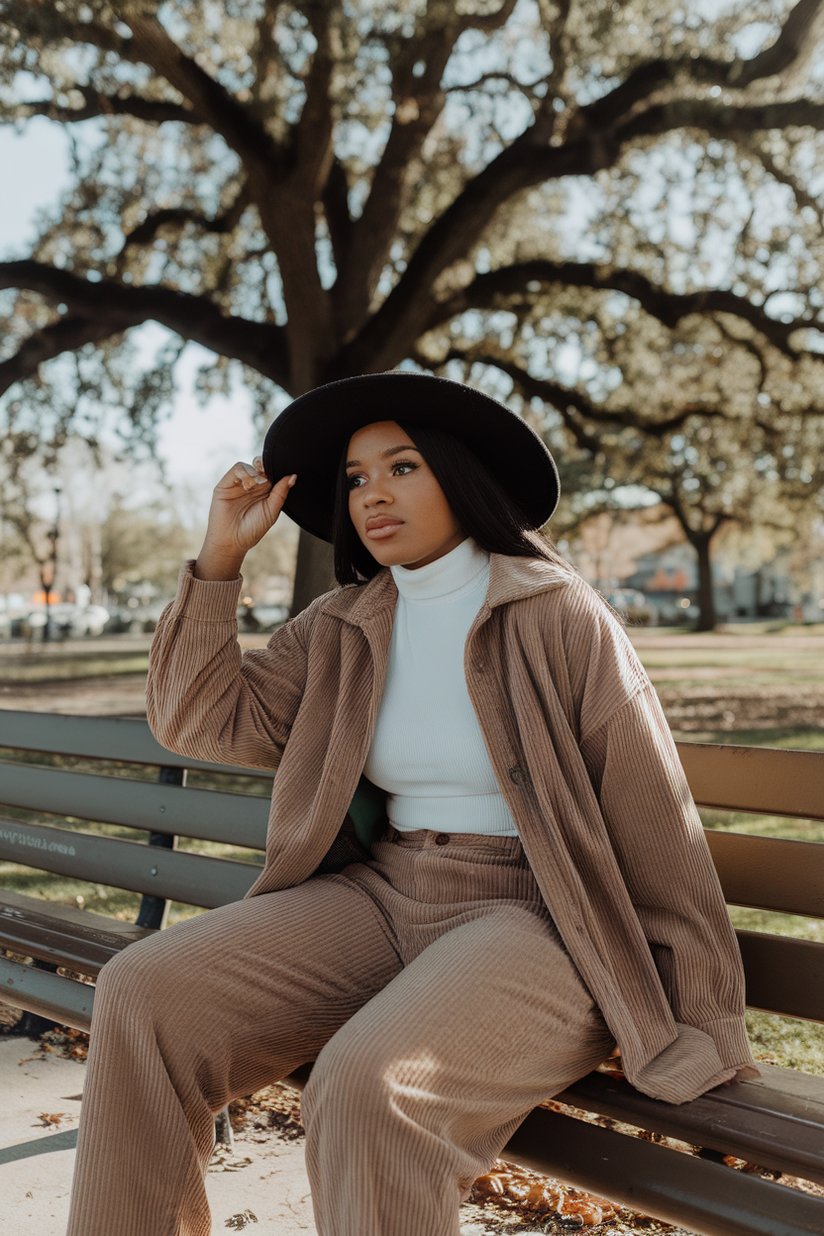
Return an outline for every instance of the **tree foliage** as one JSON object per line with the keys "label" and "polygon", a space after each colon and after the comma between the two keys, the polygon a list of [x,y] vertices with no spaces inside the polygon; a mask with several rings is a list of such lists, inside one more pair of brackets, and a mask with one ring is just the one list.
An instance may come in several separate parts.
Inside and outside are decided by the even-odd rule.
{"label": "tree foliage", "polygon": [[[823,0],[724,0],[714,7],[663,0],[313,0],[168,0],[4,0],[0,5],[2,120],[19,125],[42,115],[76,136],[74,185],[30,252],[0,263],[0,287],[7,289],[7,338],[0,373],[11,428],[76,426],[93,436],[100,406],[124,405],[136,435],[148,438],[172,391],[175,360],[189,341],[214,354],[198,380],[203,391],[226,389],[238,365],[266,420],[283,400],[326,380],[408,364],[473,380],[509,398],[557,445],[579,507],[603,481],[652,480],[665,501],[684,502],[698,479],[702,500],[710,500],[706,443],[737,477],[743,458],[769,460],[763,473],[793,470],[782,450],[824,411],[822,269]],[[303,537],[296,605],[321,587],[324,561]],[[151,319],[168,329],[167,342],[149,362],[134,343],[134,329]],[[713,490],[709,522],[746,505],[725,481]],[[818,476],[799,461],[790,491]]]}

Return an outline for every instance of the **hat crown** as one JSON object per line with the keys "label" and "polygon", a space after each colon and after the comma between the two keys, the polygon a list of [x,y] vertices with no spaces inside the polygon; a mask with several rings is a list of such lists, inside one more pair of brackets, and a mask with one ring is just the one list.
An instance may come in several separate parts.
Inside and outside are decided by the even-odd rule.
{"label": "hat crown", "polygon": [[335,490],[342,453],[353,432],[367,424],[385,420],[402,421],[440,429],[460,439],[494,475],[536,529],[547,522],[557,505],[559,490],[557,468],[545,443],[524,420],[508,407],[475,388],[433,375],[402,371],[348,377],[316,388],[295,399],[274,421],[267,432],[262,454],[265,472],[272,483],[295,472],[298,478],[283,508],[303,529],[325,540],[331,540]]}

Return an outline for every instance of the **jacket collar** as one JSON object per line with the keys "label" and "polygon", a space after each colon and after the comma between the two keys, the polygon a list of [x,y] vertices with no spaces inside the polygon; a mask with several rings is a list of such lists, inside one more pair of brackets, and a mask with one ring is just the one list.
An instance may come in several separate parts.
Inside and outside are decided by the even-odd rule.
{"label": "jacket collar", "polygon": [[[497,606],[523,599],[567,585],[572,575],[544,559],[523,558],[491,553],[490,558],[490,583],[482,611],[488,613]],[[390,569],[384,568],[366,584],[343,587],[331,593],[321,607],[322,611],[364,629],[383,616],[385,611],[394,609],[398,593]]]}

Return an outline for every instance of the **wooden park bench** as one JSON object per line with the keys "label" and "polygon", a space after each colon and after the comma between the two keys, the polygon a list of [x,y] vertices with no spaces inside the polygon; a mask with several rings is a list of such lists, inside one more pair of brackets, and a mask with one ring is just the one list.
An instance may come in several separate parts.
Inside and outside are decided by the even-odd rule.
{"label": "wooden park bench", "polygon": [[[169,899],[208,909],[243,897],[260,869],[248,862],[184,852],[174,847],[178,836],[262,850],[266,841],[267,798],[185,785],[187,770],[271,778],[271,773],[192,761],[169,753],[154,741],[144,721],[0,712],[0,826],[0,859],[139,893],[144,897],[136,925],[13,892],[0,892],[0,949],[33,959],[31,964],[0,955],[0,1000],[84,1031],[90,1024],[94,987],[55,972],[58,966],[92,978],[116,952],[163,925]],[[511,1140],[503,1156],[655,1217],[712,1236],[794,1236],[824,1232],[824,1199],[725,1164],[725,1156],[824,1185],[824,1079],[789,1069],[762,1065],[762,1078],[723,1086],[686,1105],[674,1106],[642,1096],[620,1076],[597,1070],[556,1098],[566,1105],[702,1148],[696,1156],[543,1106],[534,1110]],[[679,743],[679,750],[696,802],[707,807],[824,820],[824,753]],[[729,904],[824,918],[824,845],[712,831],[706,834]],[[824,1023],[824,944],[740,930],[749,1005],[759,1009]],[[148,832],[148,844],[72,830],[71,819],[120,825]],[[93,773],[21,761],[35,752],[95,761]],[[61,827],[9,817],[9,808],[64,817]],[[158,769],[156,781],[128,779],[121,764]]]}

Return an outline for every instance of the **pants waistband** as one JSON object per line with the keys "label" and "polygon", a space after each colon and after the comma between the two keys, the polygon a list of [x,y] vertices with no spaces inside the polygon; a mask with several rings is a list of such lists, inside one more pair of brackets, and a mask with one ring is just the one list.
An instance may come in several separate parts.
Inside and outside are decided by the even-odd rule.
{"label": "pants waistband", "polygon": [[389,823],[383,839],[408,848],[416,849],[456,847],[470,847],[499,850],[503,855],[521,852],[522,847],[519,837],[480,833],[467,833],[463,832],[449,833],[426,829],[413,830],[409,831],[397,829]]}

